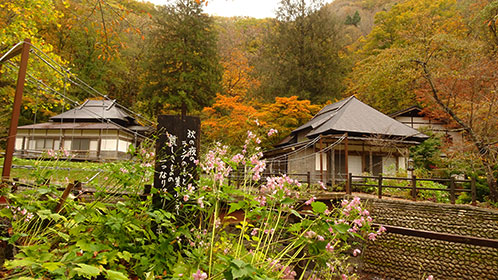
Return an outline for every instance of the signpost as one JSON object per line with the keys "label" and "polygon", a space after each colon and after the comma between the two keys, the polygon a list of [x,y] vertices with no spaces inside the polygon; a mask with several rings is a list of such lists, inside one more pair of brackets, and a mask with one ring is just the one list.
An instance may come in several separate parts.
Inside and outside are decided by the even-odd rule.
{"label": "signpost", "polygon": [[[187,189],[189,185],[193,188],[194,182],[197,178],[196,167],[199,157],[198,153],[200,144],[200,120],[198,117],[186,116],[160,115],[158,118],[158,138],[156,142],[156,159],[154,181],[154,186],[159,192],[159,196],[156,194],[153,199],[155,207],[165,209],[171,209],[178,206],[179,196],[177,191],[183,191]],[[165,199],[166,195],[170,199]]]}

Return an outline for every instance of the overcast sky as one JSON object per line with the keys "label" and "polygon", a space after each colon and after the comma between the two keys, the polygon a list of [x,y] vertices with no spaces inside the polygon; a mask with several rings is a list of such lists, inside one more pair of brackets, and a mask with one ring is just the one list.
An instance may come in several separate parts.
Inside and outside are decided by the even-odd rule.
{"label": "overcast sky", "polygon": [[[228,17],[235,16],[248,16],[258,18],[275,17],[275,11],[278,5],[279,0],[208,0],[208,4],[205,10],[208,14]],[[169,0],[143,0],[151,2],[157,5],[161,5],[166,4]],[[323,2],[331,2],[331,0]]]}

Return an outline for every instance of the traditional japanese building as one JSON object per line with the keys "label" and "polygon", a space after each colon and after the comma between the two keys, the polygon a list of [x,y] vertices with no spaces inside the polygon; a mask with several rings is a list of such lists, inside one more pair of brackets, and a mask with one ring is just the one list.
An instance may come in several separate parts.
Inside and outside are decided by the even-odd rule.
{"label": "traditional japanese building", "polygon": [[279,172],[289,174],[304,174],[309,172],[313,181],[321,181],[331,184],[345,180],[348,172],[358,176],[364,173],[376,175],[380,173],[387,174],[393,174],[400,169],[406,169],[409,156],[409,148],[424,141],[427,136],[412,128],[388,116],[365,104],[353,96],[325,107],[307,123],[299,127],[271,150],[265,152],[268,169],[272,172]]}
{"label": "traditional japanese building", "polygon": [[104,100],[88,100],[76,108],[50,118],[50,122],[22,126],[18,127],[15,149],[15,155],[24,158],[37,158],[44,152],[63,149],[70,158],[78,160],[101,161],[110,161],[130,158],[128,151],[130,145],[137,146],[144,138],[150,128],[141,125],[114,101]]}
{"label": "traditional japanese building", "polygon": [[447,142],[452,143],[456,145],[460,145],[463,141],[463,129],[453,126],[446,122],[440,120],[436,120],[427,116],[419,106],[413,106],[392,114],[390,116],[398,121],[411,127],[417,129],[428,129],[434,133],[442,135]]}

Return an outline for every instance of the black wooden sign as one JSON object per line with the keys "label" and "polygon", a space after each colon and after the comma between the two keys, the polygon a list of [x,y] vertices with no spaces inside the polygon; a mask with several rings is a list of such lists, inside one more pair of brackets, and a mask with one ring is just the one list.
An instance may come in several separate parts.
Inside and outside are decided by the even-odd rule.
{"label": "black wooden sign", "polygon": [[[169,194],[175,201],[179,200],[177,191],[183,191],[197,179],[196,166],[199,157],[200,133],[200,121],[199,117],[164,115],[158,116],[158,138],[156,144],[156,157],[154,183],[154,187],[164,194]],[[163,199],[161,207],[165,208],[165,202]],[[155,203],[157,206],[157,198]]]}

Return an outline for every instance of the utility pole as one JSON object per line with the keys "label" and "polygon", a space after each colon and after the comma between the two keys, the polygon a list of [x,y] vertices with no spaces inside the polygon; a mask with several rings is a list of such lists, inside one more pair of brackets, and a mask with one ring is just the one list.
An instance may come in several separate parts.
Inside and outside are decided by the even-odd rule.
{"label": "utility pole", "polygon": [[29,39],[25,39],[24,42],[13,50],[9,54],[2,57],[0,64],[21,53],[21,57],[19,69],[16,89],[10,125],[7,142],[3,167],[2,174],[2,180],[7,180],[10,178],[10,174],[16,138],[18,122],[19,120],[23,93],[28,62],[30,48],[31,42]]}

